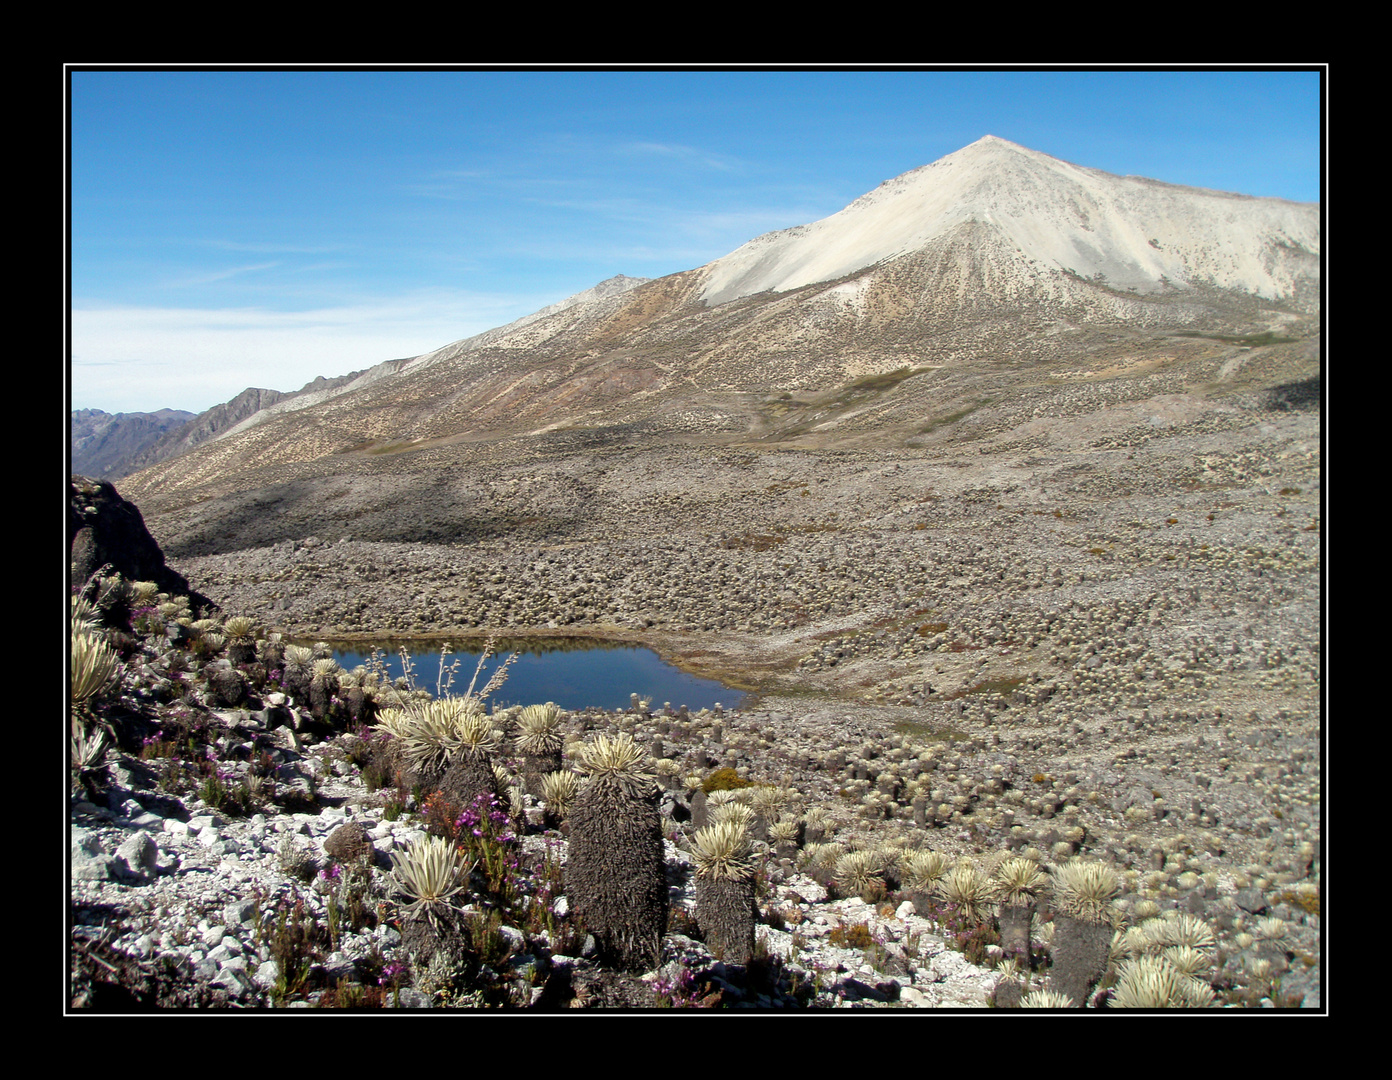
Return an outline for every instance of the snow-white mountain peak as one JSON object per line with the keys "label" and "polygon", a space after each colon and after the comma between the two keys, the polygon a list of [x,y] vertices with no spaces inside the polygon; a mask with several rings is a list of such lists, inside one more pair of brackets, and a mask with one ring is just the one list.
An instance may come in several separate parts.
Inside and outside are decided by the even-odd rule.
{"label": "snow-white mountain peak", "polygon": [[1291,274],[1271,253],[1273,247],[1316,257],[1320,247],[1318,206],[1190,188],[1137,177],[1121,177],[1066,162],[989,134],[944,158],[886,181],[829,218],[758,237],[710,265],[701,298],[711,306],[765,291],[781,292],[844,276],[927,247],[970,222],[985,225],[1044,273],[1063,273],[1142,293],[1202,284],[1275,298],[1292,288]]}

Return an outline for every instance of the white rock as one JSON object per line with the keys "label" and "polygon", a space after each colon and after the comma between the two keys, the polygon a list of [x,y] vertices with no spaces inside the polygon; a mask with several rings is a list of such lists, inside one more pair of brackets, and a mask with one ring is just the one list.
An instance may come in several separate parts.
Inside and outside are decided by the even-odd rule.
{"label": "white rock", "polygon": [[144,875],[153,876],[157,871],[157,865],[159,858],[159,849],[148,833],[142,830],[129,836],[117,849],[116,857],[126,865],[131,872]]}

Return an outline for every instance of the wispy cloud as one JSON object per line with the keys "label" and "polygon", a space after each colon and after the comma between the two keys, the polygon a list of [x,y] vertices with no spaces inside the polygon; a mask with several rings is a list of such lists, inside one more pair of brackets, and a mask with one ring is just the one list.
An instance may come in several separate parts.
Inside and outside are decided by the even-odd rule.
{"label": "wispy cloud", "polygon": [[276,242],[246,242],[221,239],[206,239],[196,242],[200,245],[220,250],[249,252],[264,254],[326,254],[345,250],[344,245],[299,245]]}
{"label": "wispy cloud", "polygon": [[436,171],[417,181],[404,184],[400,188],[409,194],[429,199],[458,200],[474,197],[478,181],[493,179],[493,174],[485,170],[460,169]]}
{"label": "wispy cloud", "polygon": [[742,171],[744,167],[742,162],[724,155],[715,154],[685,145],[653,142],[636,142],[623,145],[619,148],[621,153],[634,154],[645,154],[674,159],[726,172]]}
{"label": "wispy cloud", "polygon": [[826,209],[809,206],[750,206],[712,211],[696,210],[633,198],[553,199],[532,197],[534,204],[572,211],[621,228],[595,233],[594,226],[573,231],[568,237],[548,236],[543,243],[531,237],[512,237],[505,250],[512,256],[525,254],[553,258],[572,258],[584,251],[604,251],[612,255],[642,251],[651,253],[643,257],[676,260],[673,269],[689,269],[724,255],[758,235],[806,223],[827,215]]}
{"label": "wispy cloud", "polygon": [[491,175],[488,170],[478,169],[458,169],[437,171],[434,176],[445,179],[478,179],[485,178]]}
{"label": "wispy cloud", "polygon": [[268,262],[225,268],[220,270],[190,275],[168,283],[172,287],[195,287],[275,268],[282,264],[277,260]]}

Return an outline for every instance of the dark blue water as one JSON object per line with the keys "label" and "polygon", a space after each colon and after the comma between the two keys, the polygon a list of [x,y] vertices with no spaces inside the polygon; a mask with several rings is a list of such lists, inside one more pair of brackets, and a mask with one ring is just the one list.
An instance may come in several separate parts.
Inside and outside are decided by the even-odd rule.
{"label": "dark blue water", "polygon": [[[714,681],[689,675],[664,662],[651,650],[634,647],[598,647],[587,641],[584,647],[521,650],[516,661],[508,668],[506,683],[487,698],[489,705],[537,704],[551,701],[568,711],[592,706],[608,709],[628,708],[632,692],[651,699],[654,710],[669,701],[675,709],[684,704],[693,712],[720,703],[725,709],[739,708],[747,694]],[[418,644],[411,647],[414,685],[435,694],[441,681],[439,647],[428,649]],[[452,652],[445,660],[446,666],[457,664],[449,693],[463,695],[474,677],[480,652]],[[347,670],[369,663],[369,654],[335,650],[334,657]],[[482,690],[507,654],[490,657],[478,677],[474,692]],[[402,658],[394,652],[381,658],[392,679],[403,675]]]}

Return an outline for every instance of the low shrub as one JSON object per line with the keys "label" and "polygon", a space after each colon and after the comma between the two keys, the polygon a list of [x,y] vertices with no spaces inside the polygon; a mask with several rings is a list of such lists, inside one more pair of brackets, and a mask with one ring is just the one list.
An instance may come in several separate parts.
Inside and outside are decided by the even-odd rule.
{"label": "low shrub", "polygon": [[708,774],[701,784],[702,790],[707,794],[717,791],[738,789],[753,786],[753,782],[738,775],[734,769],[729,767],[724,767],[715,770]]}
{"label": "low shrub", "polygon": [[864,921],[850,926],[838,926],[831,931],[828,937],[830,943],[840,948],[859,949],[869,948],[876,943],[873,935]]}

